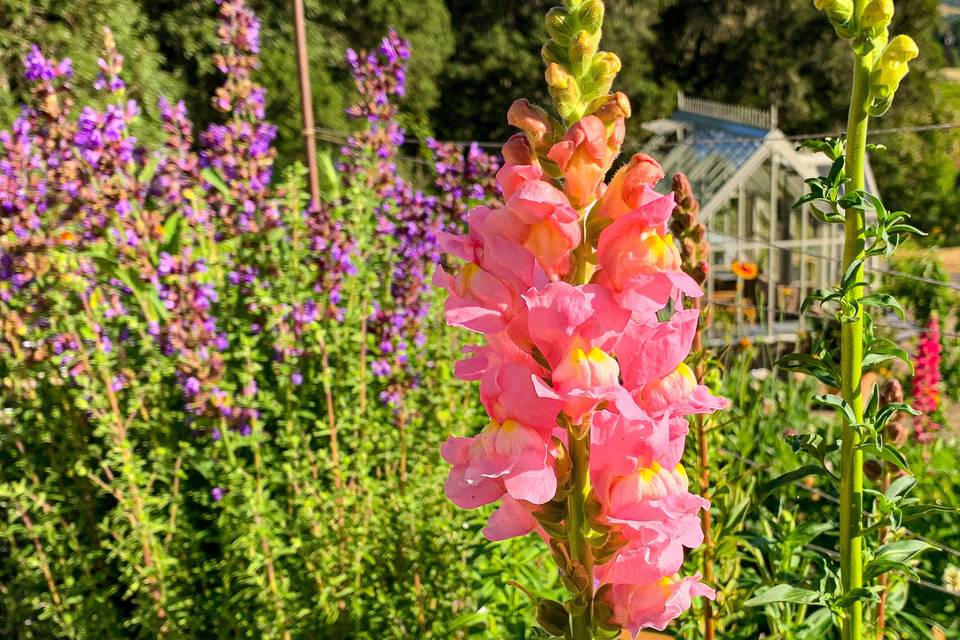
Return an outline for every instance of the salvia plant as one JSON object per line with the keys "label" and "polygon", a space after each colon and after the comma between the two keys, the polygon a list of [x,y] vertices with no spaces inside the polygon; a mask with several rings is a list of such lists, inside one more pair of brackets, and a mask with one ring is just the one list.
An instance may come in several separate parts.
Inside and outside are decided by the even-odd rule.
{"label": "salvia plant", "polygon": [[[844,640],[853,640],[884,632],[883,604],[886,573],[916,574],[909,561],[928,545],[918,540],[901,540],[891,535],[900,523],[934,508],[921,506],[907,494],[915,484],[904,457],[888,436],[888,428],[899,412],[917,413],[900,399],[882,403],[879,384],[864,392],[862,381],[865,369],[898,358],[910,364],[909,355],[894,342],[877,334],[870,310],[885,309],[904,315],[895,298],[885,293],[871,292],[870,265],[878,258],[889,258],[905,237],[919,232],[907,222],[907,213],[887,210],[878,196],[865,190],[865,159],[868,148],[882,153],[883,148],[866,144],[869,118],[881,116],[890,108],[898,88],[919,49],[908,35],[889,36],[894,10],[893,0],[815,0],[816,8],[826,14],[838,35],[851,44],[854,73],[847,131],[842,137],[806,142],[801,147],[826,154],[832,163],[828,176],[809,180],[810,190],[797,204],[812,204],[811,212],[824,222],[843,226],[845,239],[842,278],[833,288],[814,291],[802,304],[803,311],[816,304],[832,309],[841,331],[839,354],[826,339],[814,345],[813,354],[789,354],[780,363],[783,368],[812,374],[826,386],[840,391],[817,396],[817,402],[837,410],[843,423],[839,440],[816,434],[793,437],[794,447],[810,456],[810,463],[774,480],[770,486],[815,474],[834,480],[839,490],[839,571],[826,568],[826,575],[809,589],[796,584],[778,584],[748,601],[749,605],[771,607],[805,605],[831,612]],[[864,481],[865,460],[896,468],[902,475],[874,490]]]}
{"label": "salvia plant", "polygon": [[[481,334],[484,339],[456,368],[459,378],[480,381],[480,396],[490,421],[477,436],[449,438],[441,452],[451,467],[445,494],[459,506],[470,509],[500,501],[483,534],[495,541],[535,532],[547,543],[569,595],[563,602],[539,596],[517,582],[533,601],[540,626],[552,636],[577,640],[617,636],[622,630],[661,629],[689,607],[694,596],[714,596],[698,575],[679,575],[686,548],[695,548],[704,540],[698,515],[709,503],[688,491],[688,478],[680,463],[691,414],[714,412],[727,404],[708,392],[685,363],[699,322],[698,309],[684,309],[683,299],[702,295],[696,280],[687,273],[679,247],[667,226],[677,204],[673,191],[663,196],[653,189],[664,173],[655,160],[643,154],[634,155],[606,185],[604,180],[623,144],[630,107],[625,95],[609,92],[621,65],[615,54],[599,51],[604,5],[598,0],[571,0],[547,13],[546,78],[557,115],[521,99],[512,104],[507,119],[523,131],[503,145],[504,164],[496,177],[505,203],[499,207],[476,207],[467,214],[467,234],[440,236],[446,250],[464,263],[454,270],[438,270],[436,281],[447,290],[446,321]],[[686,219],[685,253],[696,254],[703,229]]]}

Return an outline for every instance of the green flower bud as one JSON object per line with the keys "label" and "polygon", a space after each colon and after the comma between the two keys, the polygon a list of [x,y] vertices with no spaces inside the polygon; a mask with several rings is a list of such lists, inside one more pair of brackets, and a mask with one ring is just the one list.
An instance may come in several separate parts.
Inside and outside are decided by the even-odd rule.
{"label": "green flower bud", "polygon": [[571,70],[575,76],[582,76],[585,70],[589,65],[594,55],[598,50],[600,41],[600,32],[589,33],[581,29],[574,37],[569,48],[569,57],[571,64]]}
{"label": "green flower bud", "polygon": [[853,14],[853,0],[814,0],[814,4],[817,10],[821,11],[827,14],[830,19],[841,24],[848,22],[851,18]]}
{"label": "green flower bud", "polygon": [[580,107],[580,87],[568,70],[555,62],[548,65],[545,74],[546,82],[559,114],[564,120],[569,121],[573,115],[577,114]]}
{"label": "green flower bud", "polygon": [[613,81],[621,68],[621,63],[618,57],[610,52],[600,52],[594,58],[590,68],[581,83],[581,88],[585,96],[590,100],[609,94]]}
{"label": "green flower bud", "polygon": [[561,7],[554,7],[546,14],[546,27],[549,37],[565,47],[570,41],[576,24],[569,11]]}
{"label": "green flower bud", "polygon": [[601,27],[604,16],[604,6],[602,0],[587,0],[582,6],[579,13],[580,22],[583,28],[592,33],[599,32]]}
{"label": "green flower bud", "polygon": [[547,65],[552,63],[565,64],[569,61],[569,53],[565,48],[555,41],[551,40],[544,45],[541,50],[541,54],[542,58]]}

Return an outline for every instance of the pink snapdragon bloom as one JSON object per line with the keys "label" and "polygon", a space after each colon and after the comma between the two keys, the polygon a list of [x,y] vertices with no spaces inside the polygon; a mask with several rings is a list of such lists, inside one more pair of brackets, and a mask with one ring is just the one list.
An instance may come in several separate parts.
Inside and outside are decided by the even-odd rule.
{"label": "pink snapdragon bloom", "polygon": [[611,401],[621,413],[636,416],[639,412],[629,393],[620,383],[619,366],[611,351],[630,318],[630,312],[618,306],[607,289],[594,285],[574,286],[564,282],[555,282],[535,293],[529,292],[524,295],[528,310],[528,324],[534,345],[550,365],[552,372],[551,385],[536,381],[540,396],[564,401],[564,411],[571,420],[577,423],[601,401]]}
{"label": "pink snapdragon bloom", "polygon": [[715,591],[699,582],[700,576],[698,574],[692,577],[682,578],[675,576],[664,577],[655,583],[642,585],[620,584],[615,585],[603,595],[603,599],[613,611],[612,622],[620,625],[634,635],[643,629],[651,628],[660,631],[664,630],[670,622],[690,607],[692,598],[696,596],[715,597]]}
{"label": "pink snapdragon bloom", "polygon": [[525,500],[533,504],[543,504],[553,498],[557,484],[549,449],[550,433],[513,420],[500,423],[491,421],[478,436],[471,438],[451,438],[444,445],[441,451],[444,459],[453,466],[446,485],[447,496],[459,506],[470,509],[492,502],[507,494],[518,500]]}
{"label": "pink snapdragon bloom", "polygon": [[637,153],[617,172],[597,204],[596,209],[590,217],[595,221],[614,221],[626,214],[643,206],[653,200],[660,199],[661,195],[654,190],[654,186],[665,177],[664,171],[658,162],[647,154]]}
{"label": "pink snapdragon bloom", "polygon": [[636,311],[653,312],[663,307],[668,299],[680,293],[693,297],[702,295],[700,288],[683,270],[679,248],[666,228],[666,222],[675,206],[673,193],[652,200],[629,213],[620,217],[602,231],[599,238],[597,253],[602,284],[608,287],[622,305]]}
{"label": "pink snapdragon bloom", "polygon": [[557,164],[564,176],[564,189],[572,204],[579,208],[587,205],[595,198],[598,188],[615,158],[619,153],[623,138],[615,126],[609,138],[606,125],[600,118],[591,115],[585,117],[571,127],[563,139],[552,147],[547,156],[551,160]]}
{"label": "pink snapdragon bloom", "polygon": [[710,506],[705,499],[689,493],[687,477],[679,462],[682,452],[684,435],[672,432],[669,419],[664,417],[633,420],[604,411],[594,414],[592,425],[591,482],[604,509],[604,524],[616,526],[629,542],[611,561],[596,568],[595,576],[600,582],[645,584],[678,571],[683,561],[684,547],[693,548],[702,543],[699,512]]}
{"label": "pink snapdragon bloom", "polygon": [[578,213],[571,206],[564,193],[544,180],[523,180],[506,198],[506,210],[517,220],[516,230],[522,244],[536,259],[552,280],[557,280],[570,270],[571,260],[570,252],[581,242],[581,232]]}

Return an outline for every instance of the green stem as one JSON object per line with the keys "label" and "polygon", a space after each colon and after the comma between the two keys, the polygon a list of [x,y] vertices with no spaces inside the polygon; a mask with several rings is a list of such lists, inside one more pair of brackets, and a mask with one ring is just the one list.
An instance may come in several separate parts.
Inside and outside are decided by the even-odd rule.
{"label": "green stem", "polygon": [[[568,498],[568,516],[569,548],[574,570],[583,569],[586,577],[585,584],[575,598],[576,609],[571,616],[572,640],[592,640],[593,560],[593,554],[587,536],[590,528],[585,511],[585,504],[591,490],[589,474],[590,442],[589,426],[571,425],[568,431],[569,437],[569,450],[571,462],[572,488]],[[585,418],[584,425],[589,425],[589,418]]]}
{"label": "green stem", "polygon": [[[863,452],[859,449],[860,437],[856,427],[845,419],[842,431],[840,481],[840,530],[841,582],[844,593],[863,587],[863,536],[861,527],[863,508]],[[848,121],[845,165],[848,191],[861,190],[865,187],[864,171],[868,122],[867,106],[870,68],[865,54],[855,53],[853,89]],[[863,356],[863,314],[859,313],[854,321],[842,324],[841,349],[841,393],[844,400],[849,404],[858,423],[863,422],[863,406],[861,394],[861,383]],[[851,209],[846,212],[843,272],[860,257],[864,230],[864,218],[859,210]],[[863,631],[863,603],[858,600],[847,606],[841,632],[842,640],[861,640]],[[862,287],[853,287],[847,294],[847,300],[853,302],[862,298]],[[861,16],[865,0],[856,0],[854,16]],[[861,266],[856,281],[863,281],[863,271]]]}

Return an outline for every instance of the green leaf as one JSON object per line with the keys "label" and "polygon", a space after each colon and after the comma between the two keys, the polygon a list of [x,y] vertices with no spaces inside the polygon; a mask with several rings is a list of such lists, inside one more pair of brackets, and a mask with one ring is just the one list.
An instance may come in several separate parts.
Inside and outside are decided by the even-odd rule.
{"label": "green leaf", "polygon": [[912,577],[916,577],[916,571],[904,562],[888,559],[875,558],[866,564],[864,568],[864,579],[870,581],[886,573],[893,571],[906,573]]}
{"label": "green leaf", "polygon": [[880,308],[891,308],[902,321],[905,317],[904,312],[900,304],[894,296],[884,293],[872,293],[861,298],[859,303],[863,306],[870,306]]}
{"label": "green leaf", "polygon": [[825,469],[819,465],[807,465],[783,474],[761,486],[758,491],[758,499],[762,500],[773,491],[784,484],[791,483],[809,476],[816,475],[828,475]]}
{"label": "green leaf", "polygon": [[214,169],[208,167],[201,170],[201,176],[205,181],[216,189],[224,198],[228,203],[233,204],[235,202],[229,187],[219,172]]}
{"label": "green leaf", "polygon": [[875,555],[874,559],[882,559],[897,562],[905,562],[911,559],[918,554],[933,547],[927,543],[921,540],[908,539],[895,541],[882,546]]}
{"label": "green leaf", "polygon": [[910,467],[908,462],[901,452],[891,445],[885,445],[882,449],[873,443],[868,443],[860,447],[865,455],[869,455],[888,462],[894,465],[904,471],[911,473]]}
{"label": "green leaf", "polygon": [[162,228],[161,245],[161,249],[173,255],[179,253],[180,249],[180,239],[182,226],[183,216],[181,212],[177,211],[169,216],[165,220]]}
{"label": "green leaf", "polygon": [[789,371],[796,371],[806,373],[815,377],[826,385],[833,387],[838,387],[840,386],[838,377],[833,369],[832,364],[810,355],[801,353],[791,353],[782,357],[777,361],[776,366]]}
{"label": "green leaf", "polygon": [[818,395],[813,398],[817,402],[838,409],[843,413],[847,421],[851,424],[855,424],[858,422],[851,406],[839,396],[834,394],[827,394],[825,395]]}
{"label": "green leaf", "polygon": [[916,485],[916,480],[913,476],[905,475],[898,478],[891,483],[884,493],[884,496],[891,501],[907,494],[912,487]]}
{"label": "green leaf", "polygon": [[838,609],[842,609],[857,601],[872,602],[880,602],[879,596],[876,592],[876,588],[865,588],[861,587],[853,589],[842,595],[833,601],[833,606]]}
{"label": "green leaf", "polygon": [[157,156],[153,156],[149,161],[141,170],[137,177],[137,181],[142,185],[149,183],[155,174],[161,159]]}
{"label": "green leaf", "polygon": [[870,343],[863,361],[863,366],[868,367],[893,358],[900,359],[909,365],[912,373],[913,367],[909,354],[904,350],[891,341],[885,338],[877,338]]}
{"label": "green leaf", "polygon": [[319,153],[317,157],[319,174],[320,190],[324,200],[331,202],[340,199],[340,179],[329,151]]}
{"label": "green leaf", "polygon": [[824,597],[822,593],[806,589],[800,588],[787,584],[778,584],[766,590],[743,603],[746,606],[753,607],[779,603],[812,604],[824,604]]}

